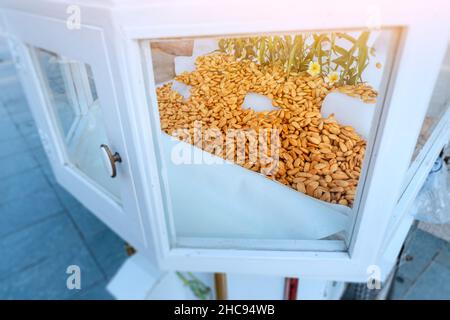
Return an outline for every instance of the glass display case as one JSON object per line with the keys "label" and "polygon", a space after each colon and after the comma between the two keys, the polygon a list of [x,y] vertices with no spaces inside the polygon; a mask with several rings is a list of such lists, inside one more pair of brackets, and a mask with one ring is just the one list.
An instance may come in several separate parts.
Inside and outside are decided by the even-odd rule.
{"label": "glass display case", "polygon": [[380,112],[388,78],[400,30],[393,27],[373,31],[367,29],[251,35],[246,37],[232,36],[154,40],[141,42],[144,56],[152,58],[144,61],[153,74],[158,106],[160,131],[157,138],[161,141],[161,161],[165,171],[167,202],[166,214],[172,245],[182,247],[216,248],[301,249],[317,249],[344,252],[356,220],[354,207],[370,134],[377,121],[374,115]]}
{"label": "glass display case", "polygon": [[[27,1],[7,1],[1,13],[3,29],[8,34],[21,68],[21,77],[58,181],[121,236],[157,263],[161,269],[289,275],[347,281],[366,281],[369,266],[377,265],[403,187],[448,39],[449,21],[441,12],[448,12],[448,5],[431,0],[436,5],[381,1],[374,7],[352,0],[343,3],[268,2],[261,6],[252,1],[245,2],[225,1],[210,2],[201,0],[181,3],[177,1],[114,1],[99,7],[92,1],[76,2],[82,15],[75,27],[64,1],[54,1],[50,11]],[[439,118],[442,113],[433,111],[432,115]],[[380,270],[385,277],[389,270]]]}

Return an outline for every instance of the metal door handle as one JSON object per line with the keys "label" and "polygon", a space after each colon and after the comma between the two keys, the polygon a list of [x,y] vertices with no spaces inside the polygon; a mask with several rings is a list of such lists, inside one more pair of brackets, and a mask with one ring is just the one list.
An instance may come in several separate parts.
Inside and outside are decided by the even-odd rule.
{"label": "metal door handle", "polygon": [[117,171],[116,166],[116,162],[121,163],[121,158],[119,154],[117,152],[113,154],[109,147],[103,143],[100,147],[100,148],[102,152],[102,156],[105,166],[108,170],[110,175],[112,178],[116,177]]}

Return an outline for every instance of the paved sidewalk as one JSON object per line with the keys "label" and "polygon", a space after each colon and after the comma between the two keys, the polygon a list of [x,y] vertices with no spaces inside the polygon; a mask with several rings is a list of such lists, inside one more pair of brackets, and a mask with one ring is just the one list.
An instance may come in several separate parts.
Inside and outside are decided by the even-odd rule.
{"label": "paved sidewalk", "polygon": [[450,299],[450,243],[434,236],[418,228],[411,231],[405,243],[405,249],[400,261],[398,271],[396,276],[392,293],[392,299],[416,300],[423,299],[427,300],[432,299]]}
{"label": "paved sidewalk", "polygon": [[[37,130],[19,83],[10,77],[8,81],[0,82],[0,160],[2,164],[0,170],[0,299],[113,299],[104,287],[126,258],[123,241],[90,213],[75,199],[56,183],[38,136]],[[78,265],[81,269],[81,290],[69,290],[66,286],[66,270],[69,265]],[[14,66],[0,62],[0,78]]]}

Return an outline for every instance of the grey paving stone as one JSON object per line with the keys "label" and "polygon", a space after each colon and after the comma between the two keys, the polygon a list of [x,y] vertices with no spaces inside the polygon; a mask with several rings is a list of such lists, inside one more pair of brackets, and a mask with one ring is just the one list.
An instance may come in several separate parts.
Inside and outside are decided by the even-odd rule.
{"label": "grey paving stone", "polygon": [[42,146],[38,146],[38,147],[31,149],[30,151],[33,156],[39,164],[40,165],[43,167],[48,165],[49,163],[49,161],[46,153]]}
{"label": "grey paving stone", "polygon": [[28,151],[23,151],[25,152],[18,153],[5,157],[1,158],[1,163],[0,178],[3,178],[11,176],[33,168],[38,167],[38,162],[34,158]]}
{"label": "grey paving stone", "polygon": [[115,298],[107,291],[106,287],[108,283],[104,281],[100,283],[92,286],[92,287],[85,289],[80,290],[78,294],[71,298],[71,299],[76,300],[114,300]]}
{"label": "grey paving stone", "polygon": [[412,283],[412,281],[407,279],[402,278],[398,276],[394,279],[394,283],[391,285],[393,286],[389,298],[392,300],[403,300],[406,293],[410,287]]}
{"label": "grey paving stone", "polygon": [[1,158],[15,154],[21,152],[28,150],[28,146],[25,142],[25,140],[21,137],[15,137],[17,138],[1,141],[0,142],[0,158]]}
{"label": "grey paving stone", "polygon": [[70,214],[81,231],[86,240],[88,241],[101,232],[109,228],[102,222],[92,213],[81,204],[68,208],[69,215]]}
{"label": "grey paving stone", "polygon": [[34,158],[39,164],[45,177],[46,177],[51,186],[57,185],[57,182],[52,169],[49,161],[47,155],[42,146],[38,146],[30,150],[30,152]]}
{"label": "grey paving stone", "polygon": [[[445,243],[444,241],[433,236],[417,228],[412,236],[411,240],[401,258],[400,267],[398,271],[398,275],[405,279],[412,280],[416,279],[426,268],[443,247]],[[406,256],[412,257],[412,260],[407,261]]]}
{"label": "grey paving stone", "polygon": [[0,238],[6,235],[22,229],[28,226],[30,226],[44,219],[56,214],[62,214],[63,210],[64,210],[54,192],[51,188],[46,188],[21,199],[15,200],[0,206]]}
{"label": "grey paving stone", "polygon": [[[42,161],[41,159],[41,168],[46,176],[48,176],[50,175],[54,177],[54,174],[50,164],[48,161]],[[34,153],[33,154],[34,156]],[[39,163],[39,160],[38,161]]]}
{"label": "grey paving stone", "polygon": [[30,149],[37,147],[42,146],[42,144],[38,132],[35,132],[23,137],[25,138],[23,139],[25,140],[27,144]]}
{"label": "grey paving stone", "polygon": [[53,185],[52,186],[52,187],[55,191],[57,196],[63,205],[67,210],[71,210],[70,209],[78,206],[82,204],[68,192],[61,186],[57,183]]}
{"label": "grey paving stone", "polygon": [[24,91],[22,89],[19,82],[12,82],[6,85],[2,85],[0,88],[2,94],[0,97],[0,102],[5,106],[11,102],[15,103],[13,102],[19,98],[25,99]]}
{"label": "grey paving stone", "polygon": [[103,271],[107,276],[108,279],[111,279],[115,274],[128,257],[125,250],[125,241],[118,236],[112,231],[108,229],[99,233],[94,237],[89,240],[87,244],[91,251],[94,255],[96,259],[99,263]]}
{"label": "grey paving stone", "polygon": [[13,122],[8,118],[2,118],[4,119],[0,119],[0,142],[7,141],[21,137],[20,133]]}
{"label": "grey paving stone", "polygon": [[421,276],[417,279],[415,283],[410,289],[405,296],[405,299],[410,300],[446,300],[450,299],[450,274],[449,270],[445,267],[433,261],[430,265]]}
{"label": "grey paving stone", "polygon": [[[52,187],[56,186],[58,183],[49,164],[41,167],[44,174],[44,175]],[[55,192],[56,194],[56,191]]]}
{"label": "grey paving stone", "polygon": [[19,113],[12,114],[11,117],[12,121],[17,124],[29,122],[31,121],[34,122],[33,116],[32,116],[31,112],[27,110],[27,111]]}
{"label": "grey paving stone", "polygon": [[0,104],[0,119],[3,119],[9,117],[8,113],[7,112],[6,108],[2,107],[4,106]]}
{"label": "grey paving stone", "polygon": [[0,250],[1,254],[0,265],[0,279],[7,278],[19,272],[42,262],[50,256],[54,256],[67,250],[73,247],[82,247],[82,240],[71,222],[66,215],[57,215],[40,222],[0,239]]}
{"label": "grey paving stone", "polygon": [[50,188],[50,186],[42,172],[40,168],[36,166],[36,168],[28,170],[16,175],[2,179],[0,179],[0,204],[7,203],[16,199],[19,199],[30,194],[43,190]]}
{"label": "grey paving stone", "polygon": [[16,125],[19,131],[23,136],[27,136],[33,134],[37,132],[37,128],[36,127],[35,122],[29,111],[18,113],[12,115],[11,118],[12,120]]}
{"label": "grey paving stone", "polygon": [[[450,273],[450,243],[447,243],[445,247],[446,248],[443,248],[436,258],[435,261],[440,264],[448,268]],[[450,282],[449,285],[450,287]]]}
{"label": "grey paving stone", "polygon": [[[69,299],[85,295],[92,298],[96,295],[105,298],[105,294],[98,288],[92,286],[104,280],[103,276],[87,249],[82,245],[70,246],[66,245],[66,250],[49,257],[37,264],[11,277],[4,279],[0,281],[0,297],[3,299]],[[66,272],[69,265],[77,265],[80,269],[80,279],[81,289],[75,289],[69,290],[66,283],[69,276]]]}
{"label": "grey paving stone", "polygon": [[14,114],[26,112],[29,112],[29,109],[28,104],[24,95],[16,94],[9,96],[8,98],[10,99],[6,99],[2,101],[9,114]]}

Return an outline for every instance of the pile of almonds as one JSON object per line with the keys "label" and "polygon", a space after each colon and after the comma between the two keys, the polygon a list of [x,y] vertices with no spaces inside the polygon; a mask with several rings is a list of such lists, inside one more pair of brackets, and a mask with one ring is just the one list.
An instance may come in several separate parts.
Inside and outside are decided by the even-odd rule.
{"label": "pile of almonds", "polygon": [[[279,133],[279,161],[276,170],[266,175],[270,178],[282,183],[310,196],[325,201],[349,206],[353,203],[367,143],[355,131],[353,127],[340,125],[333,117],[323,118],[320,112],[323,100],[330,91],[337,90],[353,96],[357,96],[369,103],[374,103],[377,93],[369,85],[345,86],[329,85],[320,77],[313,77],[303,74],[293,74],[287,75],[278,66],[261,66],[246,60],[237,61],[234,57],[222,54],[211,54],[197,58],[195,71],[179,75],[174,79],[191,87],[189,98],[185,100],[180,94],[172,89],[170,83],[158,88],[157,93],[162,130],[171,136],[177,129],[186,129],[193,135],[195,121],[202,123],[202,128],[219,130],[225,134],[229,129],[252,130],[258,132],[262,129]],[[271,98],[278,110],[258,112],[252,109],[243,109],[241,106],[248,91],[258,93]],[[246,161],[241,166],[259,173],[268,164],[249,161],[250,155],[246,147]],[[219,155],[229,160],[225,152]],[[207,146],[201,146],[205,151]]]}

